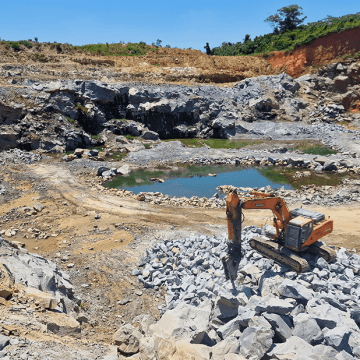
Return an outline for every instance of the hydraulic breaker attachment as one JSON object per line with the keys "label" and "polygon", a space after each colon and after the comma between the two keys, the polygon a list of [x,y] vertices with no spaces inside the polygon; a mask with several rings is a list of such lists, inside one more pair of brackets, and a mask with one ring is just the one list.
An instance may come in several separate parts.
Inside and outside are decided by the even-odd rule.
{"label": "hydraulic breaker attachment", "polygon": [[228,194],[226,202],[227,207],[226,212],[228,220],[228,254],[221,259],[223,264],[226,279],[232,281],[236,280],[239,266],[242,256],[241,242],[242,218],[242,204],[235,190]]}

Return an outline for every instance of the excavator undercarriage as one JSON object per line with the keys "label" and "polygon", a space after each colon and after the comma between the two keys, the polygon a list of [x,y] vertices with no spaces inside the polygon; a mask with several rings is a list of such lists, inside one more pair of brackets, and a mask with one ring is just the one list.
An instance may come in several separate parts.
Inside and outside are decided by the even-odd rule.
{"label": "excavator undercarriage", "polygon": [[336,260],[336,253],[333,249],[318,241],[318,240],[332,232],[333,226],[333,220],[325,220],[325,215],[320,213],[300,208],[289,211],[283,199],[279,197],[274,197],[270,194],[253,192],[251,193],[252,197],[242,199],[238,197],[236,190],[228,194],[227,199],[228,235],[229,233],[228,250],[228,254],[222,258],[226,278],[232,280],[236,280],[238,268],[242,257],[241,241],[241,225],[244,218],[242,209],[268,209],[272,210],[274,217],[274,224],[275,232],[264,234],[269,238],[254,237],[250,239],[249,243],[250,247],[266,257],[272,259],[280,265],[288,267],[297,272],[306,272],[310,270],[309,264],[303,256],[307,251],[320,256],[330,263]]}

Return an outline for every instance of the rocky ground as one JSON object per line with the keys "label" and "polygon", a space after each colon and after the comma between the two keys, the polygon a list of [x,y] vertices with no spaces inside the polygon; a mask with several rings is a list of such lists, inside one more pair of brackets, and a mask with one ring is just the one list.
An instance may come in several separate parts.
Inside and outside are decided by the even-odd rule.
{"label": "rocky ground", "polygon": [[[195,75],[182,69],[183,80],[193,77],[188,85],[150,84],[110,75],[110,69],[76,78],[80,72],[65,74],[64,69],[51,75],[49,65],[39,68],[21,64],[2,67],[0,99],[0,223],[0,357],[7,359],[105,359],[109,360],[127,357],[135,359],[347,359],[360,358],[359,311],[359,225],[360,143],[358,114],[360,63],[351,60],[330,64],[313,74],[294,79],[285,74],[247,78],[230,86],[203,85]],[[238,278],[234,285],[224,280],[220,259],[226,247],[226,220],[224,198],[178,198],[159,193],[140,193],[104,187],[104,183],[116,176],[126,176],[140,168],[175,168],[183,164],[294,169],[294,177],[337,175],[343,180],[338,186],[304,186],[297,190],[259,189],[282,197],[292,207],[305,205],[334,219],[334,231],[325,240],[339,252],[336,263],[330,264],[309,255],[310,272],[297,275],[250,250],[247,242],[254,234],[263,236],[264,230],[271,222],[271,214],[263,210],[247,211],[244,226],[244,253]],[[188,147],[178,141],[166,142],[161,140],[175,137],[218,137],[253,143],[241,149],[213,149],[208,146]],[[326,145],[338,153],[326,157],[294,151],[292,143],[301,140]],[[253,188],[245,188],[238,184],[224,184],[216,190],[223,195],[235,186],[245,198]]]}
{"label": "rocky ground", "polygon": [[[107,189],[102,186],[103,176],[97,176],[98,168],[119,169],[135,169],[133,163],[126,158],[120,162],[95,160],[96,156],[65,161],[60,157],[36,154],[14,149],[1,153],[1,233],[3,237],[1,261],[7,267],[8,281],[1,305],[3,343],[7,344],[2,351],[3,356],[10,358],[40,359],[43,353],[55,359],[65,355],[71,358],[115,359],[124,355],[147,359],[152,354],[158,358],[185,358],[191,354],[196,358],[261,358],[266,353],[274,358],[283,352],[297,352],[292,344],[302,340],[300,348],[316,360],[322,350],[334,356],[357,356],[353,330],[337,343],[338,335],[328,331],[343,326],[342,319],[352,319],[357,310],[349,303],[351,292],[334,305],[339,317],[339,325],[326,327],[315,316],[311,317],[307,307],[325,305],[317,298],[323,287],[314,288],[314,271],[320,282],[327,278],[337,282],[338,275],[329,268],[327,275],[318,275],[316,258],[310,275],[304,280],[247,250],[247,261],[236,286],[238,293],[234,296],[231,284],[225,284],[219,260],[224,248],[226,218],[223,199],[172,199],[153,194],[144,194],[144,199],[129,192]],[[283,197],[287,202],[324,205],[354,204],[350,208],[339,209],[343,219],[334,214],[335,230],[328,240],[330,244],[360,249],[354,235],[357,230],[342,222],[352,213],[355,218],[358,205],[357,179],[348,179],[340,188],[306,189],[299,191],[270,190]],[[253,167],[257,161],[263,166],[286,166],[290,164],[312,171],[320,166],[322,173],[331,164],[337,168],[330,171],[346,170],[347,174],[357,176],[357,156],[346,154],[308,160],[307,155],[281,152],[277,146],[271,150],[258,150],[254,158],[224,151],[220,160],[232,163],[236,160]],[[240,324],[235,308],[246,307],[251,298],[260,300],[263,271],[274,271],[272,278],[284,277],[298,283],[310,291],[309,306],[297,299],[288,302],[289,312],[254,304],[252,322]],[[248,212],[245,225],[262,225],[268,221],[269,214]],[[206,157],[203,152],[212,150],[187,148],[192,155],[186,161],[214,161],[211,156]],[[215,315],[222,301],[232,306],[234,314],[225,320]],[[298,321],[307,321],[304,327],[312,325],[319,336],[314,340],[297,328]],[[283,316],[287,337],[279,340],[278,321]],[[201,290],[204,281],[211,280],[222,287]],[[56,279],[60,275],[71,291],[64,299],[64,286]],[[185,313],[200,327],[181,323]],[[169,315],[174,321],[174,329],[163,329]],[[167,273],[167,264],[176,264],[177,273]],[[246,271],[250,265],[258,268],[256,277]],[[283,296],[275,290],[264,301],[274,301],[273,296]],[[296,160],[282,165],[282,155]],[[138,268],[142,255],[149,256],[142,264],[146,267]],[[150,155],[157,151],[157,146],[144,150]],[[259,229],[252,227],[246,231],[245,237]],[[257,349],[253,348],[262,338],[266,342]],[[346,265],[346,259],[358,259],[350,253],[341,265]],[[229,334],[223,332],[222,326],[231,328]],[[301,311],[295,317],[293,309],[300,307]],[[356,263],[352,268],[357,282]],[[251,189],[239,188],[243,195]],[[227,193],[228,186],[218,190]],[[22,265],[12,263],[18,258]],[[29,265],[37,270],[25,270]],[[206,258],[210,248],[212,257]],[[250,293],[240,291],[248,287]],[[167,282],[168,277],[177,283]],[[182,145],[170,143],[170,147]],[[195,334],[196,342],[190,339]],[[183,245],[189,255],[185,255]]]}

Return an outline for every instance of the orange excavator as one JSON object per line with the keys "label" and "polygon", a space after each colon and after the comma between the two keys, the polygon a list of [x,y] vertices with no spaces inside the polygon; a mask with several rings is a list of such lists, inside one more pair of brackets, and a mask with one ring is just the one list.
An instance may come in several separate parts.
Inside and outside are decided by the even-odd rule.
{"label": "orange excavator", "polygon": [[250,197],[240,199],[235,189],[227,195],[226,204],[226,212],[228,220],[228,254],[222,258],[226,278],[232,280],[236,280],[238,268],[242,257],[241,234],[244,217],[242,209],[270,209],[273,213],[274,226],[275,232],[265,234],[269,240],[258,237],[254,237],[249,240],[250,247],[266,257],[272,259],[279,264],[290,268],[299,273],[310,271],[309,263],[301,255],[308,252],[321,256],[329,263],[336,261],[336,253],[333,249],[318,241],[318,240],[331,233],[333,229],[333,220],[325,219],[325,215],[314,211],[298,208],[290,211],[282,198],[271,195],[273,194],[252,191]]}

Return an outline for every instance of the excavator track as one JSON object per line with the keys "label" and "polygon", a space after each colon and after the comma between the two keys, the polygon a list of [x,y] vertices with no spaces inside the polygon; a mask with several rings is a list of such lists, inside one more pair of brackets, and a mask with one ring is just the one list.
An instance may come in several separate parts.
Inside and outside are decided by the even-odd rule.
{"label": "excavator track", "polygon": [[335,250],[322,243],[316,242],[308,247],[307,251],[314,254],[318,255],[323,258],[329,263],[331,263],[335,262],[337,257],[336,252]]}
{"label": "excavator track", "polygon": [[255,237],[250,239],[249,243],[251,248],[252,248],[261,254],[273,260],[279,264],[285,266],[289,267],[295,271],[299,273],[310,271],[310,267],[307,261],[301,257],[300,257],[288,249],[281,245],[275,242],[271,241],[265,240],[259,237]]}

